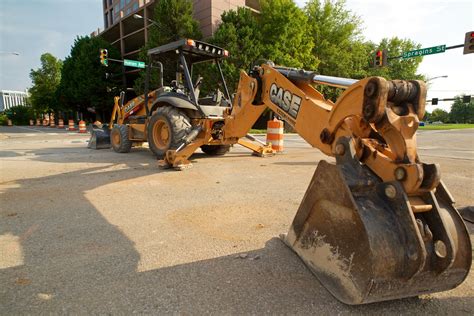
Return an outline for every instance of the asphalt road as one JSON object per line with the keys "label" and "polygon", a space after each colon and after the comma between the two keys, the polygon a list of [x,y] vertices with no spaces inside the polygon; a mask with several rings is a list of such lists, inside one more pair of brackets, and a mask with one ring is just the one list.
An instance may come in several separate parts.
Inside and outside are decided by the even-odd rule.
{"label": "asphalt road", "polygon": [[[0,315],[30,314],[129,314],[133,313],[234,314],[419,314],[473,315],[474,311],[474,278],[472,273],[462,285],[451,291],[395,301],[348,307],[332,297],[294,254],[276,237],[287,231],[319,160],[328,158],[309,146],[296,135],[288,135],[285,140],[286,153],[268,158],[253,157],[244,148],[235,147],[227,156],[216,158],[197,153],[193,157],[194,168],[181,172],[159,170],[156,161],[146,148],[135,148],[128,154],[117,154],[109,150],[94,151],[86,148],[88,136],[48,128],[0,127]],[[423,161],[440,163],[442,177],[459,205],[474,205],[474,130],[419,132],[419,153]]]}

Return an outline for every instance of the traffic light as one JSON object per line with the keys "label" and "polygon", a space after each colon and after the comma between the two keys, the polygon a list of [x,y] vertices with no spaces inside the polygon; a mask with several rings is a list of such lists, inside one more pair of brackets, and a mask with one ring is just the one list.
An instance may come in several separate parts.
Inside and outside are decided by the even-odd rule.
{"label": "traffic light", "polygon": [[387,63],[388,53],[386,49],[382,50],[380,50],[376,51],[374,58],[374,66],[377,67],[382,67],[387,66]]}
{"label": "traffic light", "polygon": [[431,104],[433,105],[437,105],[438,103],[438,98],[432,98],[432,100]]}
{"label": "traffic light", "polygon": [[463,103],[467,104],[471,102],[471,95],[463,95]]}
{"label": "traffic light", "polygon": [[467,54],[474,53],[474,31],[469,31],[471,32],[467,32],[465,36],[464,49],[463,54]]}
{"label": "traffic light", "polygon": [[107,66],[108,66],[108,53],[107,49],[100,49],[100,61],[102,65]]}

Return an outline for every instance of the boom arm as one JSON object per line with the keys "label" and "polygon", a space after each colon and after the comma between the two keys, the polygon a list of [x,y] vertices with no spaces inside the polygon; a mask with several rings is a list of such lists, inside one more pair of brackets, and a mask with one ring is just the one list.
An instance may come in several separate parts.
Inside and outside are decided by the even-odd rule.
{"label": "boom arm", "polygon": [[224,138],[239,138],[245,135],[266,107],[270,108],[295,129],[298,134],[310,144],[330,156],[343,155],[344,148],[337,145],[337,140],[343,137],[350,137],[359,161],[366,165],[384,181],[399,180],[407,193],[413,195],[433,189],[439,182],[438,168],[433,165],[426,165],[419,162],[416,150],[416,131],[420,120],[423,116],[426,93],[426,87],[422,81],[388,81],[380,77],[371,77],[352,83],[335,103],[328,100],[311,85],[317,82],[314,73],[300,70],[291,70],[263,65],[252,72],[250,76],[242,72],[232,112],[225,119]]}

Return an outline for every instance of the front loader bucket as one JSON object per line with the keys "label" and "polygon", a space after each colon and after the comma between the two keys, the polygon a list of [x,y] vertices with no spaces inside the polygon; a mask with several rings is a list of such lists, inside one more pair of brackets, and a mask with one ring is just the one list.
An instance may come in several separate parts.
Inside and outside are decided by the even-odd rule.
{"label": "front loader bucket", "polygon": [[[346,304],[360,304],[416,296],[422,294],[452,289],[461,283],[467,276],[472,261],[471,246],[468,232],[459,214],[453,206],[449,194],[441,183],[436,190],[436,194],[429,192],[422,199],[434,206],[431,211],[413,214],[407,196],[398,182],[383,183],[365,167],[356,160],[350,150],[346,150],[346,155],[337,158],[337,165],[320,161],[288,233],[284,238],[285,243],[295,251],[330,293]],[[390,194],[391,199],[386,196],[388,186],[396,195]]]}
{"label": "front loader bucket", "polygon": [[92,128],[91,133],[91,137],[89,141],[88,148],[95,149],[106,149],[111,148],[110,135],[110,131],[107,125],[103,125],[103,127],[102,128],[94,127]]}

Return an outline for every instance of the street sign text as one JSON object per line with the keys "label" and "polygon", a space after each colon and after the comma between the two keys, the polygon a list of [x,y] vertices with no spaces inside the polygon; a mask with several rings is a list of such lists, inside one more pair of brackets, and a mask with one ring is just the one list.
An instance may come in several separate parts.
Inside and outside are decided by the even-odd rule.
{"label": "street sign text", "polygon": [[124,66],[139,68],[145,68],[145,63],[140,61],[124,59],[123,62],[124,62]]}
{"label": "street sign text", "polygon": [[436,46],[427,48],[422,48],[422,49],[405,52],[403,52],[402,58],[406,59],[411,58],[427,55],[435,54],[440,53],[444,53],[446,49],[446,45],[438,45],[440,46]]}

